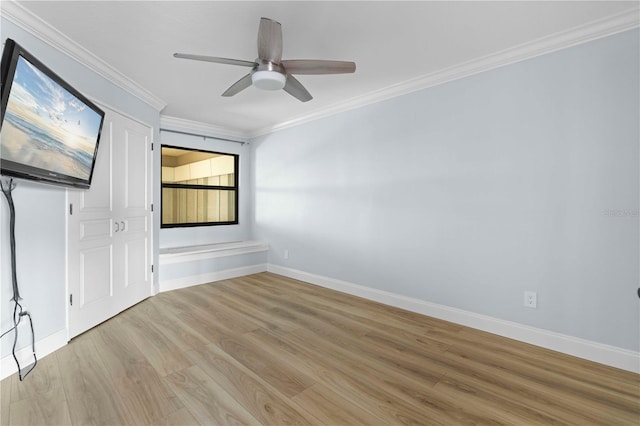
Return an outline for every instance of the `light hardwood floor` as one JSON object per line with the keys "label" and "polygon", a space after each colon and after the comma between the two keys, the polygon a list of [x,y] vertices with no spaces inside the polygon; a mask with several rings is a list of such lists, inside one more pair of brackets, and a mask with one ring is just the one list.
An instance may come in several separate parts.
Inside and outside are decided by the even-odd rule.
{"label": "light hardwood floor", "polygon": [[142,424],[156,425],[223,424],[326,424],[330,425],[441,424],[567,424],[640,425],[640,376],[446,322],[393,308],[269,273],[265,273],[160,294],[141,303],[71,341],[68,345],[43,359],[23,383],[14,375],[1,382],[1,425],[39,425]]}

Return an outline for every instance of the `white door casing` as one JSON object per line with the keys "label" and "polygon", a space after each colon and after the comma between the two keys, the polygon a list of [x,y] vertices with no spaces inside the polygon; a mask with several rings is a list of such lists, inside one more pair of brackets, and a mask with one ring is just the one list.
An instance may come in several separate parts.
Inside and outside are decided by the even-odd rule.
{"label": "white door casing", "polygon": [[90,190],[68,190],[69,211],[67,223],[68,330],[70,339],[102,322],[144,299],[152,294],[151,253],[151,190],[151,149],[152,131],[150,127],[102,106],[106,115]]}

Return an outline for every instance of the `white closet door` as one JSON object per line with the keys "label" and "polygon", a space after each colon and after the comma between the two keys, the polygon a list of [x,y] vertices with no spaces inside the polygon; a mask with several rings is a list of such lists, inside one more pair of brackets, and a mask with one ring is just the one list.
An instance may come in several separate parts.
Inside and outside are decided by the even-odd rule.
{"label": "white closet door", "polygon": [[69,306],[69,338],[74,337],[102,322],[151,295],[151,200],[151,128],[104,107],[106,115],[91,187],[89,190],[68,190],[69,204],[73,210],[68,216],[68,251],[67,255]]}
{"label": "white closet door", "polygon": [[121,116],[113,116],[113,133],[119,136],[119,143],[114,145],[113,177],[114,187],[119,188],[118,195],[114,200],[115,237],[117,242],[114,266],[114,275],[119,278],[116,282],[116,293],[121,299],[119,306],[121,311],[151,295],[151,270],[150,205],[151,129],[143,125]]}

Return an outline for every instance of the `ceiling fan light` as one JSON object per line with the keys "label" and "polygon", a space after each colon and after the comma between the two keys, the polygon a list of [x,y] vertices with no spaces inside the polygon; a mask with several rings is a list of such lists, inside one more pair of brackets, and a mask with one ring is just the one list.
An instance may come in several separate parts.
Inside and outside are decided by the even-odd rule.
{"label": "ceiling fan light", "polygon": [[286,76],[276,71],[263,70],[261,71],[255,71],[251,76],[253,85],[258,88],[264,90],[277,90],[281,89],[285,86],[286,80]]}

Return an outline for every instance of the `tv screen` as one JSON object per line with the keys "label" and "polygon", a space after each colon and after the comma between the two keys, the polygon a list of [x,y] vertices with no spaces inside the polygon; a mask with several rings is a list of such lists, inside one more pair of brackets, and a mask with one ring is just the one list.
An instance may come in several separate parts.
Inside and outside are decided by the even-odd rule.
{"label": "tv screen", "polygon": [[0,138],[0,172],[5,175],[62,185],[84,188],[90,187],[104,116],[104,112],[11,39],[6,39],[1,67],[2,88],[1,95]]}

